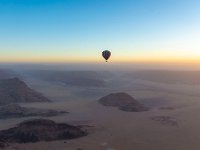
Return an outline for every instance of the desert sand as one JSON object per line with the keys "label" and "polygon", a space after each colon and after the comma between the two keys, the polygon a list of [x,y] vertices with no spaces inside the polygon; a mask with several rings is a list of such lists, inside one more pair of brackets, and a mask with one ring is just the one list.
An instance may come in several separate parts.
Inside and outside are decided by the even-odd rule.
{"label": "desert sand", "polygon": [[[64,122],[76,125],[89,125],[89,135],[84,137],[72,140],[62,141],[45,142],[22,144],[13,144],[9,147],[5,148],[7,150],[57,150],[79,150],[77,149],[86,150],[160,150],[199,150],[200,146],[200,132],[199,128],[200,124],[200,95],[198,92],[200,85],[193,85],[178,83],[167,83],[144,80],[145,79],[136,79],[123,78],[119,77],[110,79],[111,83],[106,87],[85,87],[69,86],[64,84],[46,81],[39,79],[28,77],[24,79],[31,87],[42,93],[50,99],[54,101],[53,103],[23,103],[19,105],[24,106],[37,108],[52,109],[71,112],[61,116],[49,117],[47,118],[59,122]],[[140,102],[151,108],[149,111],[139,112],[125,112],[113,107],[106,107],[99,104],[98,99],[112,92],[127,92]],[[0,129],[6,129],[14,126],[18,123],[29,118],[8,119],[0,120]],[[156,120],[151,118],[160,116],[168,116],[178,124],[176,126],[169,123],[163,123],[158,119]],[[171,108],[169,109],[162,109],[164,108]]]}

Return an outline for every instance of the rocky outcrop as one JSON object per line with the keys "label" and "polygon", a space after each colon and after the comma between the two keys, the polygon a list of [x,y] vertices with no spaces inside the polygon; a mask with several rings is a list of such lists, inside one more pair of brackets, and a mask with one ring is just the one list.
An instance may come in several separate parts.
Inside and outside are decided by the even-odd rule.
{"label": "rocky outcrop", "polygon": [[14,78],[10,79],[0,80],[0,105],[13,103],[24,102],[50,102],[50,100],[44,96],[42,94],[35,91],[27,86],[24,82],[17,78]]}
{"label": "rocky outcrop", "polygon": [[131,112],[136,112],[147,111],[148,109],[148,108],[141,104],[131,96],[126,93],[114,93],[110,94],[101,98],[100,100],[99,98],[99,103],[105,106],[112,106],[117,107],[121,110]]}
{"label": "rocky outcrop", "polygon": [[55,123],[55,122],[51,120],[41,119],[35,119],[31,120],[28,120],[19,124],[16,127],[5,130],[0,131],[0,141],[6,143],[28,143],[33,142],[46,141],[63,140],[72,139],[82,137],[87,135],[87,132],[82,130],[81,128],[77,126],[73,126],[68,124],[62,123]]}
{"label": "rocky outcrop", "polygon": [[0,149],[3,149],[9,146],[8,143],[1,141],[0,142]]}
{"label": "rocky outcrop", "polygon": [[159,122],[163,125],[177,126],[178,128],[179,125],[176,119],[172,117],[168,116],[155,116],[151,118],[153,119],[151,120]]}

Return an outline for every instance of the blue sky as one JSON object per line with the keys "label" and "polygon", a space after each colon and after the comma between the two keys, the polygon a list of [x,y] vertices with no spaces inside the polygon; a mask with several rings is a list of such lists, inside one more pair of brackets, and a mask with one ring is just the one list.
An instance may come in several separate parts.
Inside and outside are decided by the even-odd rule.
{"label": "blue sky", "polygon": [[200,38],[200,0],[0,0],[0,57],[2,61],[40,61],[44,60],[51,61],[67,60],[74,61],[78,59],[85,61],[95,59],[100,60],[99,56],[102,49],[110,49],[113,54],[113,60],[117,61],[121,59],[129,61],[139,59],[143,60],[148,59],[157,60],[164,58],[168,59],[171,58],[183,58],[200,59],[200,48],[199,44]]}

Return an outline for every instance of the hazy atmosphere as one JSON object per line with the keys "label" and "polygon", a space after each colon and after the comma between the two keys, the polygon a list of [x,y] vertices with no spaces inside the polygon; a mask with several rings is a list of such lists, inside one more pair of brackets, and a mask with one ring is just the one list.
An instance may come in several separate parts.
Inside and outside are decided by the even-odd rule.
{"label": "hazy atmosphere", "polygon": [[42,0],[0,0],[0,133],[0,149],[7,150],[200,150],[200,144],[200,47],[199,43],[200,37],[200,1],[196,0],[150,0]]}

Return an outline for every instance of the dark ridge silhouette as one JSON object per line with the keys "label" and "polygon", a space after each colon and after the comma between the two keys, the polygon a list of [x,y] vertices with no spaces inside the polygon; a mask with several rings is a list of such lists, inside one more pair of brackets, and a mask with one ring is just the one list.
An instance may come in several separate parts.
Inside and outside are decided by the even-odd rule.
{"label": "dark ridge silhouette", "polygon": [[35,91],[27,86],[24,82],[17,78],[10,78],[12,79],[8,79],[0,80],[0,105],[13,103],[24,102],[50,102],[50,100],[42,95],[41,93]]}
{"label": "dark ridge silhouette", "polygon": [[136,112],[147,111],[148,109],[148,108],[144,106],[137,101],[131,96],[126,93],[113,93],[111,94],[110,94],[101,98],[100,100],[99,98],[99,103],[105,106],[112,106],[117,107],[121,110],[131,112]]}
{"label": "dark ridge silhouette", "polygon": [[3,143],[26,143],[44,141],[64,140],[77,138],[82,137],[87,135],[87,132],[82,130],[81,128],[77,126],[73,126],[68,124],[62,123],[55,123],[54,121],[45,119],[34,119],[32,120],[28,120],[21,123],[16,126],[16,127],[5,130],[0,131],[0,141]]}
{"label": "dark ridge silhouette", "polygon": [[55,116],[67,113],[69,113],[64,111],[59,111],[47,109],[41,109],[31,108],[21,107],[20,105],[16,104],[10,104],[6,105],[0,106],[0,119],[9,118],[27,117],[34,116],[41,116],[46,117]]}

